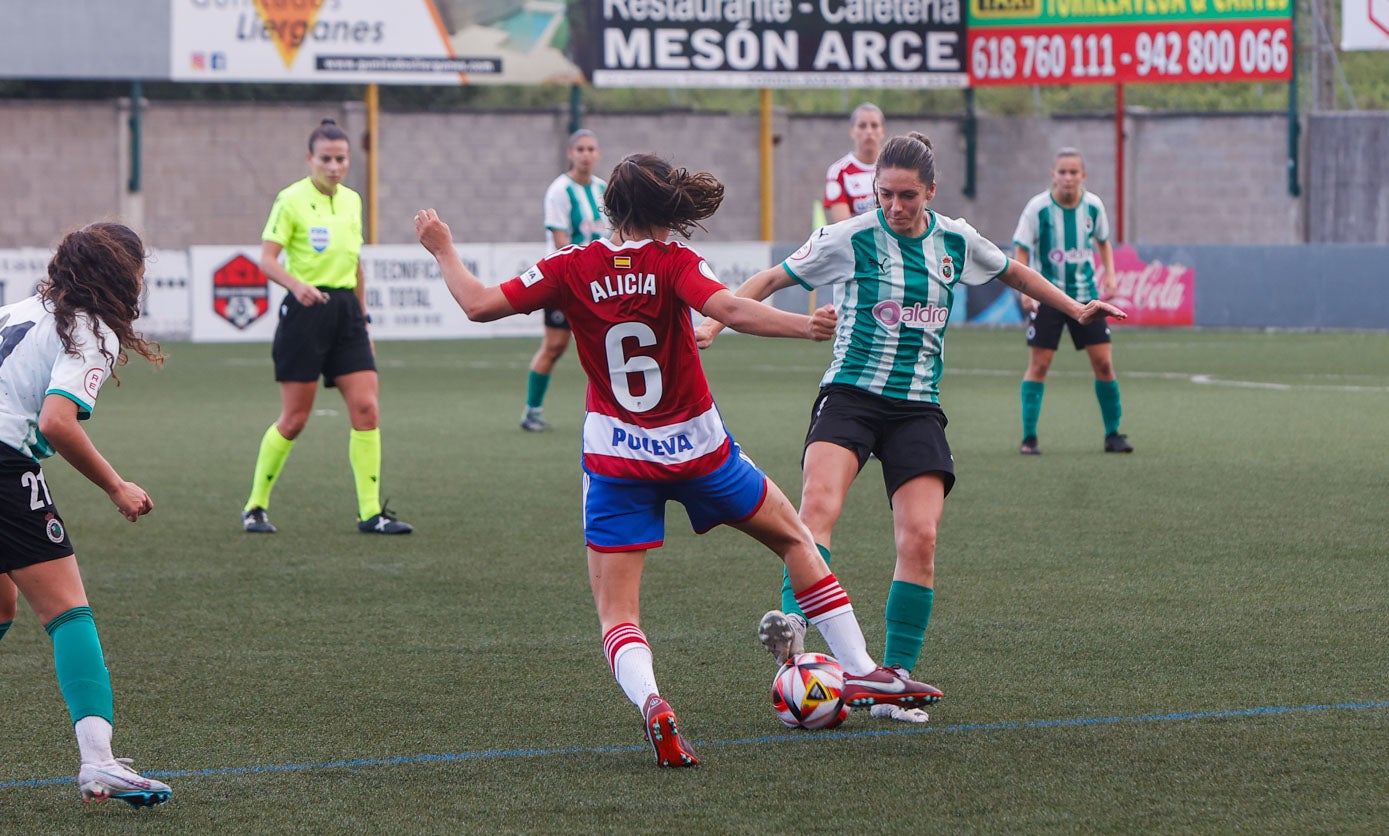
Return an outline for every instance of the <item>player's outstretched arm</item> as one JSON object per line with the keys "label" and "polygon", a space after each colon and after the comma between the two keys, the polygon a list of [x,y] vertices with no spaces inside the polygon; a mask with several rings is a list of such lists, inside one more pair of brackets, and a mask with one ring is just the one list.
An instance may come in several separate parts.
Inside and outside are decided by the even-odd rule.
{"label": "player's outstretched arm", "polygon": [[1082,304],[1066,294],[1044,278],[1041,274],[1015,260],[1010,259],[1008,268],[999,278],[1007,285],[1027,296],[1062,312],[1084,325],[1098,318],[1106,316],[1121,320],[1127,318],[1127,314],[1111,304],[1097,300]]}
{"label": "player's outstretched arm", "polygon": [[[777,290],[790,286],[795,282],[780,264],[752,275],[738,289],[735,296],[762,302]],[[706,311],[702,311],[708,318],[696,330],[696,341],[699,348],[708,348],[721,330],[727,325],[733,325]],[[827,339],[828,337],[815,338],[811,339]],[[743,331],[734,325],[735,330]]]}
{"label": "player's outstretched arm", "polygon": [[709,297],[700,312],[740,332],[759,336],[801,338],[819,341],[827,340],[832,336],[837,315],[830,304],[816,311],[814,316],[795,314],[722,290]]}
{"label": "player's outstretched arm", "polygon": [[65,396],[53,394],[45,397],[39,417],[39,431],[58,454],[94,484],[104,490],[123,516],[133,522],[153,509],[153,501],[139,485],[124,480],[101,454],[78,422],[78,406]]}
{"label": "player's outstretched arm", "polygon": [[499,287],[487,287],[463,264],[452,241],[451,231],[433,209],[422,209],[415,215],[415,229],[418,240],[436,259],[449,290],[469,319],[476,322],[492,321],[517,313]]}

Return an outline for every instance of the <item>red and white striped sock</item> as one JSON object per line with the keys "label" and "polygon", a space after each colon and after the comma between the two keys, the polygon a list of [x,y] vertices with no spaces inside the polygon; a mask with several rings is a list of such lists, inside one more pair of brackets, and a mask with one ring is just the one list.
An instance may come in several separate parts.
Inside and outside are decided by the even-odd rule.
{"label": "red and white striped sock", "polygon": [[796,593],[796,600],[809,622],[818,628],[829,647],[831,653],[840,663],[844,670],[854,675],[863,675],[877,667],[866,650],[866,643],[849,598],[840,585],[834,574],[830,574],[806,589]]}
{"label": "red and white striped sock", "polygon": [[646,637],[637,625],[627,622],[612,627],[603,637],[604,651],[615,678],[629,700],[640,709],[650,695],[659,693],[654,674],[652,651]]}

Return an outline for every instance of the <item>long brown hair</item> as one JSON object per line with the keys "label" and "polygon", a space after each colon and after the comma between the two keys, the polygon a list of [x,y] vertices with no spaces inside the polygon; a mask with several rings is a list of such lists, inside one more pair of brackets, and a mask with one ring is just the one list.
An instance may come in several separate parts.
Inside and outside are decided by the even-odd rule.
{"label": "long brown hair", "polygon": [[604,200],[612,226],[619,231],[652,228],[670,229],[688,238],[695,227],[705,228],[698,222],[714,215],[724,198],[724,185],[709,172],[691,172],[683,168],[672,168],[669,162],[653,154],[630,154],[614,168],[604,195]]}
{"label": "long brown hair", "polygon": [[119,339],[120,350],[114,358],[102,344],[99,349],[113,370],[128,361],[126,349],[133,350],[155,365],[161,365],[165,357],[157,343],[146,340],[133,330],[132,323],[140,314],[140,272],[145,260],[145,252],[140,237],[126,225],[110,222],[98,222],[71,232],[63,238],[47,267],[48,279],[37,287],[39,295],[51,305],[55,316],[57,332],[66,352],[76,354],[73,332],[79,313],[85,313],[99,321]]}

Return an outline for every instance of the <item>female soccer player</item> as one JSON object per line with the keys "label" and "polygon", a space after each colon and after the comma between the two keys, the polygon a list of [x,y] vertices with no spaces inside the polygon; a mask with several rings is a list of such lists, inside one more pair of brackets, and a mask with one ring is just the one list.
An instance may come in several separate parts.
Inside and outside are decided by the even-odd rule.
{"label": "female soccer player", "polygon": [[91,417],[101,386],[127,358],[128,348],[158,366],[164,360],[158,346],[143,339],[131,328],[139,309],[145,254],[142,242],[131,229],[116,223],[96,223],[67,235],[60,244],[35,295],[0,309],[0,581],[0,636],[15,616],[16,592],[21,593],[53,641],[55,671],[75,729],[81,760],[78,784],[85,801],[119,798],[136,807],[157,805],[170,799],[170,787],[133,771],[130,760],[112,756],[113,693],[99,638],[67,529],[52,499],[39,460],[56,452],[106,493],[121,514],[132,523],[153,509],[151,497],[137,484],[124,480],[94,445],[78,421]]}
{"label": "female soccer player", "polygon": [[[606,235],[609,228],[601,206],[607,182],[593,173],[601,156],[597,138],[592,130],[580,129],[572,134],[568,141],[567,156],[571,164],[565,174],[559,175],[546,190],[543,210],[548,252],[573,244],[588,243]],[[544,331],[542,342],[529,364],[526,403],[520,425],[527,432],[540,432],[550,428],[543,416],[543,404],[553,368],[570,343],[570,327],[562,310],[548,308],[543,311]]]}
{"label": "female soccer player", "polygon": [[940,692],[873,663],[847,596],[816,550],[785,494],[746,457],[726,430],[702,371],[690,317],[691,307],[750,334],[827,340],[835,318],[829,305],[807,318],[735,297],[716,280],[708,264],[689,247],[669,240],[672,231],[685,235],[719,208],[724,186],[709,173],[675,169],[659,157],[643,154],[627,157],[613,171],[605,198],[614,236],[555,252],[517,278],[487,288],[460,262],[448,228],[431,209],[416,215],[416,235],[437,260],[449,289],[471,320],[486,321],[546,307],[561,307],[572,327],[579,358],[589,380],[583,440],[584,512],[589,572],[608,662],[625,695],[642,710],[645,730],[660,767],[694,766],[698,758],[677,730],[675,716],[657,688],[650,646],[639,625],[640,582],[647,550],[663,545],[665,501],[682,502],[697,533],[726,523],[750,535],[778,554],[787,565],[795,596],[810,622],[817,626],[846,672],[845,700],[856,706],[887,702],[910,706],[934,702]]}
{"label": "female soccer player", "polygon": [[[371,534],[407,534],[414,530],[385,507],[380,498],[381,446],[379,423],[378,380],[362,289],[362,203],[359,195],[342,183],[349,167],[349,141],[333,119],[324,119],[308,138],[310,175],[279,192],[265,227],[260,267],[269,278],[289,291],[281,307],[272,350],[282,406],[281,414],[262,436],[250,493],[242,512],[243,529],[252,533],[276,533],[267,516],[271,491],[280,476],[292,446],[311,415],[320,375],[327,386],[338,388],[346,404],[351,428],[348,453],[356,487],[359,531]],[[284,267],[278,260],[283,251],[287,257]]]}
{"label": "female soccer player", "polygon": [[[936,539],[944,501],[955,480],[952,455],[944,433],[946,418],[938,402],[944,336],[956,284],[979,285],[995,278],[1085,323],[1103,316],[1124,317],[1124,312],[1097,299],[1081,306],[1033,270],[1013,260],[963,221],[945,217],[928,208],[936,189],[935,162],[930,140],[918,133],[890,138],[879,156],[874,187],[880,209],[820,229],[782,264],[757,273],[740,288],[737,295],[762,300],[778,289],[799,283],[809,288],[843,284],[832,361],[813,407],[803,457],[803,489],[800,513],[828,564],[833,530],[852,482],[872,454],[879,459],[893,516],[897,558],[886,606],[885,664],[909,677],[919,658],[933,603]],[[782,609],[768,612],[759,626],[759,637],[779,661],[803,650],[805,627],[797,598],[783,585]],[[912,708],[882,706],[873,715],[925,723],[926,713]],[[697,332],[700,347],[707,347],[723,326],[717,321],[705,321]]]}

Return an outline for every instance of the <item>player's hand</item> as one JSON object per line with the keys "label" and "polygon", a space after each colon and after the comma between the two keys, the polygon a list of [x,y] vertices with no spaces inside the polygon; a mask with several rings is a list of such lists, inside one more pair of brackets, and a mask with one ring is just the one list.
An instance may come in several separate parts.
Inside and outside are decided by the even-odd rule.
{"label": "player's hand", "polygon": [[1029,314],[1036,313],[1040,307],[1039,301],[1025,294],[1019,294],[1019,303],[1021,308],[1024,313]]}
{"label": "player's hand", "polygon": [[702,350],[710,347],[724,326],[716,320],[707,317],[695,330],[695,335],[697,347]]}
{"label": "player's hand", "polygon": [[1100,318],[1105,317],[1121,320],[1128,318],[1126,312],[1109,303],[1098,300],[1092,300],[1084,305],[1080,313],[1074,318],[1082,324],[1087,324]]}
{"label": "player's hand", "polygon": [[328,301],[328,297],[326,293],[320,289],[301,281],[292,288],[292,292],[297,301],[302,305],[307,306],[323,303]]}
{"label": "player's hand", "polygon": [[452,238],[451,231],[447,224],[442,221],[434,209],[421,209],[416,214],[414,219],[416,236],[425,249],[432,254],[437,255],[452,245]]}
{"label": "player's hand", "polygon": [[825,304],[814,311],[810,318],[811,330],[810,340],[818,341],[825,341],[833,338],[837,321],[837,310],[833,304]]}
{"label": "player's hand", "polygon": [[154,506],[152,500],[146,491],[135,483],[123,480],[107,493],[119,511],[128,521],[135,522],[142,516],[151,512]]}
{"label": "player's hand", "polygon": [[1101,284],[1101,297],[1106,298],[1111,297],[1117,289],[1117,281],[1114,275],[1108,271],[1102,271],[1103,273]]}

